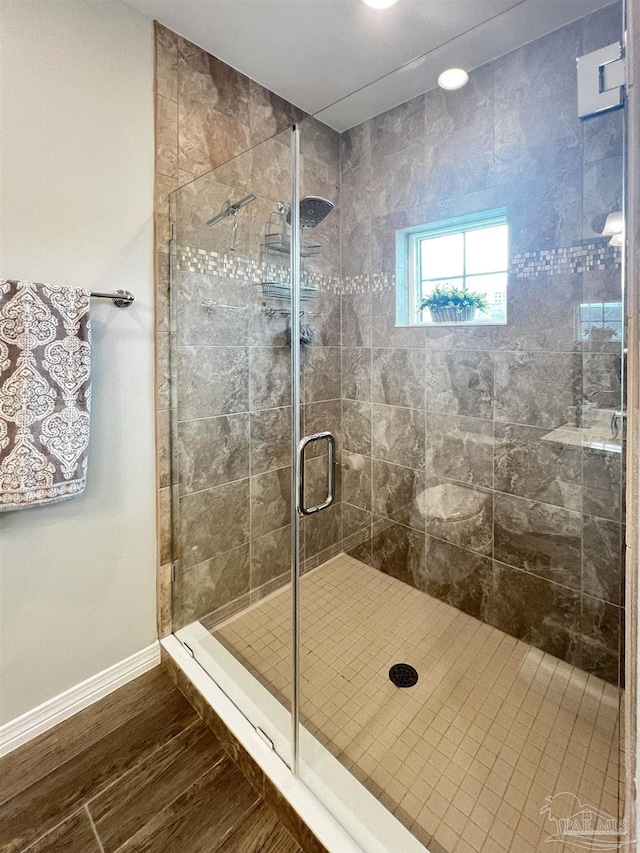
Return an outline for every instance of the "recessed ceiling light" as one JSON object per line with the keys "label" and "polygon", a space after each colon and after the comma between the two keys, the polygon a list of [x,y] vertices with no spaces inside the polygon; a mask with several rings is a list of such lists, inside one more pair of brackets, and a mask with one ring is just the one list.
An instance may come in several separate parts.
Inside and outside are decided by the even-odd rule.
{"label": "recessed ceiling light", "polygon": [[448,90],[455,90],[463,87],[469,81],[469,76],[467,72],[460,68],[451,68],[442,72],[438,78],[438,83],[441,88]]}
{"label": "recessed ceiling light", "polygon": [[393,5],[397,0],[363,0],[367,5],[375,9],[382,9],[387,8]]}

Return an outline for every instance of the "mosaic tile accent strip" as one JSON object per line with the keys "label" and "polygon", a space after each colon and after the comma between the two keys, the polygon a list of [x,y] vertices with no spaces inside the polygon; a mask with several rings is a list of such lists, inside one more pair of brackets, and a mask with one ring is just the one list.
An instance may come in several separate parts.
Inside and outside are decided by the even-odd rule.
{"label": "mosaic tile accent strip", "polygon": [[[621,247],[611,247],[606,240],[601,242],[591,242],[584,245],[517,254],[512,256],[510,275],[517,279],[529,278],[538,274],[577,274],[587,272],[610,270],[620,270],[622,260]],[[251,283],[258,283],[262,281],[282,281],[286,265],[267,264],[254,259],[184,246],[178,246],[175,253],[176,269],[180,271],[230,277]],[[345,295],[393,290],[396,280],[395,274],[375,273],[343,277],[325,275],[303,270],[304,285],[316,287],[323,291]]]}
{"label": "mosaic tile accent strip", "polygon": [[[263,281],[284,282],[288,277],[288,266],[267,263],[233,254],[224,254],[186,246],[177,246],[175,253],[175,264],[178,271],[233,278],[250,283],[259,283]],[[303,283],[307,286],[317,287],[319,290],[340,293],[341,278],[303,270]]]}
{"label": "mosaic tile accent strip", "polygon": [[[620,271],[622,259],[621,247],[610,247],[607,241],[595,242],[583,245],[518,254],[512,256],[509,274],[512,278],[519,279],[527,278],[540,274],[577,274],[588,272],[611,270]],[[382,291],[395,288],[395,274],[370,274],[344,277],[341,282],[341,293],[345,295]]]}
{"label": "mosaic tile accent strip", "polygon": [[341,281],[341,295],[350,295],[373,292],[380,292],[392,289],[395,287],[396,278],[395,274],[373,273],[369,274],[343,277]]}
{"label": "mosaic tile accent strip", "polygon": [[[449,853],[570,853],[577,848],[559,838],[547,844],[559,821],[577,813],[576,799],[615,819],[621,809],[623,756],[620,743],[620,693],[619,689],[360,562],[342,553],[301,578],[301,627],[302,717],[304,725],[431,850]],[[211,631],[279,701],[290,693],[290,591],[288,587]],[[390,666],[399,661],[413,664],[421,677],[413,689],[397,689],[387,677]]]}
{"label": "mosaic tile accent strip", "polygon": [[621,247],[612,247],[605,240],[573,247],[552,249],[513,255],[511,265],[510,274],[516,278],[526,278],[540,273],[561,274],[574,274],[605,270],[620,270],[622,257]]}

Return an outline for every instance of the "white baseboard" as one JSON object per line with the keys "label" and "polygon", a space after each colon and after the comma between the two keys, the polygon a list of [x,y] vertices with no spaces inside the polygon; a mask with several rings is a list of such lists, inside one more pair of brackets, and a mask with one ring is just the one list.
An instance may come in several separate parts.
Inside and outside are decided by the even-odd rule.
{"label": "white baseboard", "polygon": [[103,671],[95,675],[0,727],[0,757],[8,753],[85,708],[132,680],[158,665],[160,661],[160,642],[156,642]]}

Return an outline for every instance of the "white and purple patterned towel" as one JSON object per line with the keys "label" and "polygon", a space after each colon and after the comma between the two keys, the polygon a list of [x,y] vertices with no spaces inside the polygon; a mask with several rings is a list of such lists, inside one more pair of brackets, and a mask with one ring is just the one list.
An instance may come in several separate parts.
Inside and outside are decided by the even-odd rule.
{"label": "white and purple patterned towel", "polygon": [[80,494],[85,488],[90,426],[90,291],[69,287],[0,279],[0,511],[56,502]]}

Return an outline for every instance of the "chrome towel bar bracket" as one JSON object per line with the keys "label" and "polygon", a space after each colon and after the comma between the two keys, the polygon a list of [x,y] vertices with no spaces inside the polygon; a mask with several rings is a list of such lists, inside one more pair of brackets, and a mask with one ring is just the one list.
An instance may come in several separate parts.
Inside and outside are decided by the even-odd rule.
{"label": "chrome towel bar bracket", "polygon": [[134,302],[135,298],[133,294],[126,290],[118,290],[112,293],[97,292],[91,291],[91,297],[98,298],[110,299],[115,306],[120,308],[124,307],[128,307]]}

